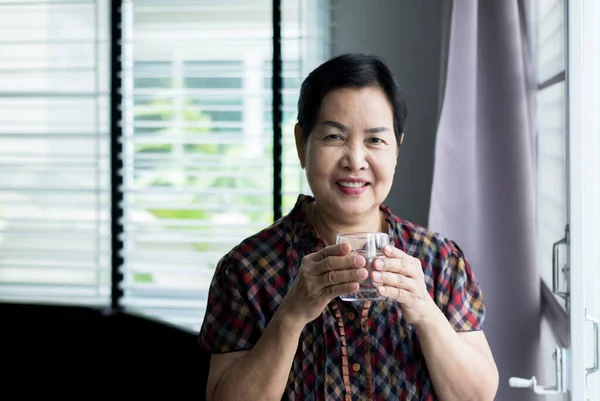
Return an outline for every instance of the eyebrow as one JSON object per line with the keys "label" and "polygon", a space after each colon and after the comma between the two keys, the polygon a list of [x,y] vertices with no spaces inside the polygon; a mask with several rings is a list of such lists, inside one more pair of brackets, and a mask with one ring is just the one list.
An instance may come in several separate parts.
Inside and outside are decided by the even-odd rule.
{"label": "eyebrow", "polygon": [[[322,125],[330,126],[334,128],[338,129],[344,132],[348,132],[348,127],[340,123],[335,121],[328,120],[323,122],[322,121]],[[389,131],[389,128],[388,128],[384,126],[380,126],[380,127],[371,128],[364,130],[364,133],[368,133],[371,134]]]}

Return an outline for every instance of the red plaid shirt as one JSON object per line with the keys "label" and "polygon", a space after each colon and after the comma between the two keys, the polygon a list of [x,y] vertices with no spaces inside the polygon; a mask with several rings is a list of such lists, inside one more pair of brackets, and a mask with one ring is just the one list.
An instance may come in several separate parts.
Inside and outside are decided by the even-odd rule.
{"label": "red plaid shirt", "polygon": [[[292,400],[437,400],[414,326],[405,321],[398,303],[392,300],[376,301],[360,304],[342,301],[335,297],[317,319],[306,325],[301,335],[283,399]],[[199,336],[199,344],[210,352],[221,353],[251,349],[257,342],[284,297],[292,285],[303,257],[325,247],[324,242],[317,237],[302,210],[301,204],[313,201],[312,197],[300,195],[293,210],[273,225],[243,241],[222,258],[216,270],[210,289],[206,314]],[[433,232],[397,218],[388,208],[381,206],[389,226],[389,233],[396,247],[421,260],[428,291],[456,331],[480,330],[485,316],[485,309],[481,291],[468,262],[457,244]]]}

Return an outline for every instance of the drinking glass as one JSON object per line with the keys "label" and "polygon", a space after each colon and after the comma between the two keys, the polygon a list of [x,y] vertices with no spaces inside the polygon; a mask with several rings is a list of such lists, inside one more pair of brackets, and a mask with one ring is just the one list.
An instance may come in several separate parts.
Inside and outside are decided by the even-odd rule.
{"label": "drinking glass", "polygon": [[366,261],[365,267],[368,271],[368,277],[360,285],[358,291],[340,296],[341,300],[348,301],[379,300],[384,298],[377,292],[377,289],[372,281],[371,276],[373,262],[377,259],[381,259],[385,257],[383,253],[383,248],[390,243],[389,234],[378,232],[364,232],[360,233],[350,233],[338,234],[336,237],[336,244],[347,243],[351,245],[351,254],[357,254],[363,256]]}

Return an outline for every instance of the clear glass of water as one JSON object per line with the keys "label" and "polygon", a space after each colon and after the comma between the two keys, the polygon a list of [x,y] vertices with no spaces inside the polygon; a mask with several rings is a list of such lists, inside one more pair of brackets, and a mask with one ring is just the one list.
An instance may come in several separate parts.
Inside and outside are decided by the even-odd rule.
{"label": "clear glass of water", "polygon": [[347,243],[351,245],[351,254],[358,254],[364,257],[366,261],[365,267],[369,273],[368,277],[361,283],[358,291],[353,293],[341,295],[340,297],[343,301],[349,301],[380,300],[384,298],[378,293],[376,287],[371,280],[372,265],[375,260],[384,258],[383,249],[385,246],[390,244],[389,234],[378,232],[364,232],[360,233],[350,233],[338,234],[336,237],[336,244]]}

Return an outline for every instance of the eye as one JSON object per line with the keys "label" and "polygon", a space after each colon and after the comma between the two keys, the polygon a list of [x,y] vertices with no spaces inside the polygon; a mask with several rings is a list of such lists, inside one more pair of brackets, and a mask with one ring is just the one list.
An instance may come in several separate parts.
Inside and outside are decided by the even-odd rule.
{"label": "eye", "polygon": [[343,137],[339,134],[329,134],[322,138],[326,141],[330,141],[343,140]]}
{"label": "eye", "polygon": [[376,144],[376,145],[380,144],[384,144],[386,142],[381,138],[376,137],[372,137],[367,140],[369,144]]}

